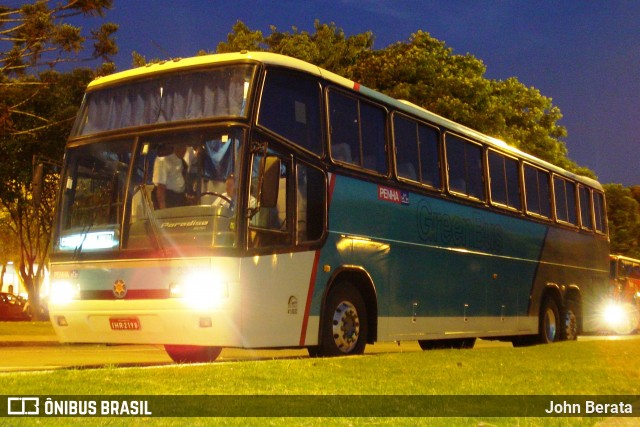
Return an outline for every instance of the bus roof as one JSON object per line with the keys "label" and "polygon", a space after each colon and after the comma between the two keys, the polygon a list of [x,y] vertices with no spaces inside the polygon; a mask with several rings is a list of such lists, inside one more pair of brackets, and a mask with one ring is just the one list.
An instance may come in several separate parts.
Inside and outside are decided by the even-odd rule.
{"label": "bus roof", "polygon": [[236,53],[214,54],[198,56],[189,58],[178,58],[155,63],[97,78],[89,84],[88,91],[90,91],[131,79],[136,79],[169,72],[201,67],[228,62],[255,62],[284,67],[302,71],[322,78],[349,89],[357,91],[370,98],[407,113],[457,133],[519,157],[524,160],[592,187],[602,190],[602,186],[594,179],[572,173],[550,163],[524,152],[499,139],[484,134],[438,115],[408,101],[398,100],[363,86],[358,83],[309,63],[289,56],[266,52],[255,52],[244,51]]}

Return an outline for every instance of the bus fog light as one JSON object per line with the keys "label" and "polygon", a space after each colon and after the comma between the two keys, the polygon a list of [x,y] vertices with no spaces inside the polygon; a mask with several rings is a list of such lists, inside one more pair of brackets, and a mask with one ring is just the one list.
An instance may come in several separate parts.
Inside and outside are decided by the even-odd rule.
{"label": "bus fog light", "polygon": [[66,316],[57,316],[56,318],[56,322],[58,326],[64,327],[68,326],[68,323],[65,317]]}

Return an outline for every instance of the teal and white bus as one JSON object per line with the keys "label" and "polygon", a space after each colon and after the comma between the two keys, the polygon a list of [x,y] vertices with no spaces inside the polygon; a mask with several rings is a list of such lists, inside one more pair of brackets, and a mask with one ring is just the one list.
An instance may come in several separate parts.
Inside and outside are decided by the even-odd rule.
{"label": "teal and white bus", "polygon": [[[403,101],[396,100],[300,60],[269,53],[242,52],[167,61],[97,79],[90,84],[66,149],[51,259],[52,293],[48,310],[61,342],[159,344],[177,361],[213,361],[223,348],[307,348],[312,356],[361,354],[368,342],[417,340],[422,348],[471,347],[477,338],[509,340],[517,344],[575,339],[588,323],[588,304],[608,282],[608,236],[604,194],[600,183],[568,172],[494,139]],[[167,165],[172,163],[173,185],[159,178]],[[172,192],[173,204],[158,203]]]}

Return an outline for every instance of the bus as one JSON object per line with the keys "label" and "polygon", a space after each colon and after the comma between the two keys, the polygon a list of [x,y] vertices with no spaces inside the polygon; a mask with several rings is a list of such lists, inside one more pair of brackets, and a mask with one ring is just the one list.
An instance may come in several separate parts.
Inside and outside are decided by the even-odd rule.
{"label": "bus", "polygon": [[608,239],[604,191],[597,181],[573,174],[410,103],[392,98],[308,63],[285,56],[262,52],[240,52],[166,61],[99,78],[89,84],[66,148],[52,245],[50,317],[59,340],[66,343],[127,343],[163,345],[173,360],[181,362],[213,361],[223,348],[307,348],[311,357],[362,354],[367,343],[417,340],[423,349],[473,346],[476,338],[508,340],[517,345],[572,340],[586,327],[584,306],[608,283]]}
{"label": "bus", "polygon": [[637,331],[640,324],[640,260],[620,255],[611,254],[610,257],[610,287],[608,297],[601,306],[599,311],[600,325],[600,330],[605,331],[611,331],[620,334],[628,334]]}

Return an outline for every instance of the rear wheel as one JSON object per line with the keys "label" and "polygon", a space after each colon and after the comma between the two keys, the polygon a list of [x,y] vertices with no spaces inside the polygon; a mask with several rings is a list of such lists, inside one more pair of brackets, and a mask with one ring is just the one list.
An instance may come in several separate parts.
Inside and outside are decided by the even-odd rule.
{"label": "rear wheel", "polygon": [[366,307],[363,298],[353,284],[346,282],[337,283],[327,298],[322,318],[321,331],[321,340],[320,345],[308,348],[310,356],[314,357],[321,356],[329,357],[336,356],[362,354],[365,350],[368,328]]}
{"label": "rear wheel", "polygon": [[576,340],[579,332],[578,321],[577,312],[578,314],[578,308],[577,303],[572,300],[567,301],[567,302],[563,317],[564,324],[563,333],[562,339],[570,341]]}
{"label": "rear wheel", "polygon": [[165,349],[171,359],[177,363],[205,363],[214,361],[218,357],[222,350],[222,347],[204,346],[176,345],[164,345]]}

